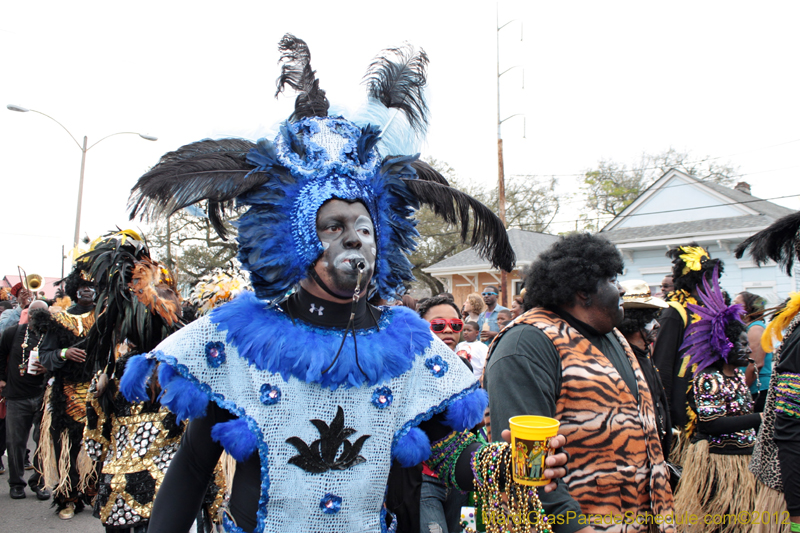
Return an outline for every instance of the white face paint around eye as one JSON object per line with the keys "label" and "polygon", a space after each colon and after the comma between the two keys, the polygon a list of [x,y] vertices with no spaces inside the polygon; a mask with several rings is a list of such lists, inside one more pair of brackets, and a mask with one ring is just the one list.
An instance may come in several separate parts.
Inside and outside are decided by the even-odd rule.
{"label": "white face paint around eye", "polygon": [[324,250],[326,250],[330,247],[330,243],[328,242],[322,241],[321,243]]}
{"label": "white face paint around eye", "polygon": [[649,332],[653,330],[653,329],[658,323],[659,322],[655,319],[654,319],[645,325],[645,330]]}
{"label": "white face paint around eye", "polygon": [[[374,234],[374,227],[369,217],[363,215],[356,218],[355,227],[358,236],[364,245],[373,244],[375,243]],[[374,246],[370,249],[374,250]]]}

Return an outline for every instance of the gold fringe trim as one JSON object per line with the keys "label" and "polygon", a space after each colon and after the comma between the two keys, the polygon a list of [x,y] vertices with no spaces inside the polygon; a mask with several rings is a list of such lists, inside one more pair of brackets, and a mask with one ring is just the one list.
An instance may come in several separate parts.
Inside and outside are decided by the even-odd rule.
{"label": "gold fringe trim", "polygon": [[[708,441],[703,440],[689,446],[686,450],[683,474],[677,488],[674,504],[676,516],[695,515],[699,517],[735,515],[742,512],[753,513],[757,509],[756,504],[757,485],[755,478],[748,468],[751,455],[723,455],[709,453]],[[714,524],[711,528],[723,533],[748,532],[753,528],[750,524],[738,524],[734,520],[722,525]],[[682,530],[691,533],[701,533],[710,530],[702,518],[697,523]]]}
{"label": "gold fringe trim", "polygon": [[[759,524],[753,526],[752,533],[790,533],[790,526],[788,522],[789,515],[787,510],[783,493],[770,488],[763,484],[759,484],[758,489],[758,495],[756,499],[755,509],[761,514]],[[788,523],[783,524],[784,520]]]}

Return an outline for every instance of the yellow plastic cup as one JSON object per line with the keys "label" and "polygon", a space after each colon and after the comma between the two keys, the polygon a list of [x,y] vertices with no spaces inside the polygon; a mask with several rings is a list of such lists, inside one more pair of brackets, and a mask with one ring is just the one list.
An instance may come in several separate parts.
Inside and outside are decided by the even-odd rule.
{"label": "yellow plastic cup", "polygon": [[513,478],[516,483],[531,486],[543,486],[548,484],[549,480],[544,477],[545,463],[546,458],[553,453],[549,445],[549,439],[556,436],[560,424],[558,420],[548,417],[529,415],[510,417],[509,422],[511,434],[512,457],[513,467]]}

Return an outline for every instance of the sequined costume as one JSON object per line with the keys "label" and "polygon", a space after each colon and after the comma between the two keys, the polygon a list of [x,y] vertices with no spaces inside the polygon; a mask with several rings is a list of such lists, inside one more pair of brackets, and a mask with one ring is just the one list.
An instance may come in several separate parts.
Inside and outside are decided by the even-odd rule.
{"label": "sequined costume", "polygon": [[151,349],[179,326],[180,299],[176,293],[174,279],[166,269],[151,259],[145,241],[133,230],[110,233],[94,241],[89,252],[78,259],[91,274],[99,287],[96,308],[98,319],[90,334],[88,356],[98,362],[98,372],[93,379],[86,401],[86,424],[84,434],[84,446],[88,454],[100,467],[93,513],[108,531],[129,531],[137,533],[146,531],[153,501],[180,440],[183,429],[181,422],[157,401],[158,389],[152,390],[144,402],[129,402],[119,392],[118,385],[131,355]]}
{"label": "sequined costume", "polygon": [[[776,516],[791,515],[792,524],[785,522],[780,528],[780,532],[800,531],[800,335],[797,328],[800,321],[800,293],[792,293],[784,308],[774,316],[762,335],[762,347],[766,353],[776,347],[774,354],[775,365],[772,373],[764,410],[764,421],[754,450],[751,470],[762,484],[758,500],[758,509],[772,513]],[[736,248],[735,255],[740,259],[746,252],[759,266],[775,261],[788,276],[796,276],[796,260],[800,260],[800,210],[776,221],[767,228],[749,237]],[[757,530],[773,532],[779,529],[774,523]]]}
{"label": "sequined costume", "polygon": [[[747,365],[749,351],[742,317],[745,313],[741,305],[727,305],[718,283],[716,267],[710,285],[706,279],[698,292],[704,307],[690,304],[689,309],[699,315],[699,320],[689,326],[682,346],[696,370],[687,398],[695,423],[690,426],[689,443],[685,451],[682,476],[676,490],[675,511],[677,516],[720,517],[735,517],[742,511],[754,512],[757,489],[755,477],[748,470],[757,430],[761,422],[761,415],[753,412],[753,401],[741,367]],[[751,530],[750,521],[727,520],[723,523],[708,523],[703,518],[685,529],[690,532],[720,531],[725,532],[745,532]]]}
{"label": "sequined costume", "polygon": [[53,487],[54,504],[60,509],[71,501],[79,511],[85,502],[83,496],[88,500],[94,495],[94,466],[86,454],[81,452],[81,442],[86,416],[85,402],[94,368],[91,363],[79,363],[64,359],[63,350],[72,346],[84,347],[89,332],[95,321],[94,308],[75,305],[66,311],[53,315],[50,323],[41,326],[47,331],[40,347],[40,358],[42,365],[52,373],[53,381],[47,393],[49,399],[43,422],[43,429],[49,427],[49,433],[43,430],[40,446],[46,486]]}
{"label": "sequined costume", "polygon": [[[130,403],[116,391],[116,379],[108,384],[111,401],[105,401],[90,393],[87,404],[87,419],[84,435],[84,446],[90,458],[102,465],[98,481],[98,493],[94,503],[94,514],[108,530],[131,528],[135,531],[145,530],[157,489],[178,446],[183,428],[175,416],[157,402]],[[124,367],[124,360],[117,359],[117,367]]]}
{"label": "sequined costume", "polygon": [[[320,373],[334,359],[342,331],[297,323],[278,309],[268,309],[251,294],[246,294],[170,336],[150,355],[163,363],[158,378],[167,393],[161,401],[180,413],[180,402],[191,401],[193,408],[204,411],[209,400],[238,418],[215,425],[221,444],[236,458],[238,447],[251,440],[262,468],[257,531],[386,531],[383,502],[392,456],[409,443],[405,440],[419,423],[445,411],[453,404],[470,401],[478,386],[471,373],[448,347],[432,336],[426,323],[404,307],[383,308],[377,327],[360,331],[357,340],[361,364],[369,379],[357,369],[351,339],[330,375]],[[243,531],[234,524],[243,520],[232,511],[224,523],[227,531]],[[478,423],[483,412],[480,408],[471,422]],[[244,469],[238,467],[234,487],[238,479]],[[180,396],[169,391],[181,387]],[[232,510],[238,505],[233,494]]]}
{"label": "sequined costume", "polygon": [[[407,468],[427,460],[439,470],[436,475],[468,490],[478,485],[485,501],[497,502],[506,473],[494,474],[491,457],[508,453],[507,444],[485,445],[467,431],[481,420],[488,400],[471,373],[448,347],[432,334],[427,323],[406,308],[370,306],[367,298],[396,299],[414,277],[408,255],[416,248],[415,212],[423,203],[461,230],[461,237],[494,267],[510,271],[515,259],[502,221],[483,204],[454,188],[436,170],[413,155],[427,125],[427,105],[423,97],[428,59],[424,52],[410,45],[384,50],[370,65],[366,79],[368,99],[361,110],[347,117],[327,113],[330,105],[310,64],[307,43],[287,33],[279,43],[282,69],[277,93],[289,87],[298,91],[294,111],[272,138],[202,140],[165,155],[134,187],[130,201],[133,216],[158,217],[205,200],[210,221],[222,236],[225,208],[234,203],[247,209],[236,222],[239,261],[247,272],[255,294],[245,293],[169,337],[146,356],[133,357],[119,387],[129,400],[144,399],[155,378],[164,391],[160,401],[180,418],[191,420],[156,500],[149,527],[152,533],[185,530],[202,495],[201,490],[224,448],[238,463],[224,525],[227,531],[387,531],[397,524],[384,504],[391,462]],[[520,510],[542,510],[536,492],[516,487],[512,500]],[[493,474],[475,482],[477,471]]]}

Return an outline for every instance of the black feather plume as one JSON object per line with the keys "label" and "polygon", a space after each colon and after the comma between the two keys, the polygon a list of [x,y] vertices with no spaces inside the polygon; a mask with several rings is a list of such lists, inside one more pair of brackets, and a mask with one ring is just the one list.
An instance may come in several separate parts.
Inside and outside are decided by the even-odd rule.
{"label": "black feather plume", "polygon": [[310,52],[306,43],[290,34],[286,34],[279,43],[281,74],[277,81],[276,97],[282,92],[287,84],[298,93],[295,103],[295,110],[289,120],[295,121],[305,117],[326,117],[329,106],[329,102],[325,95],[325,91],[319,88],[319,81],[316,77],[316,72],[310,67]]}
{"label": "black feather plume", "polygon": [[749,247],[749,254],[758,265],[762,265],[770,260],[774,261],[781,266],[788,275],[792,277],[792,272],[795,256],[800,260],[800,211],[781,218],[765,229],[753,235],[739,245],[735,251],[736,258],[741,258]]}
{"label": "black feather plume", "polygon": [[[420,202],[431,207],[435,213],[449,223],[460,227],[461,240],[475,248],[481,257],[490,261],[494,267],[510,272],[514,267],[515,255],[502,222],[489,208],[477,200],[464,193],[439,182],[422,179],[411,179],[401,178]],[[470,231],[470,213],[472,213],[472,230]]]}
{"label": "black feather plume", "polygon": [[227,235],[221,220],[223,208],[229,206],[234,198],[269,181],[273,175],[263,172],[250,172],[254,166],[246,161],[247,153],[257,145],[249,141],[240,139],[224,139],[220,140],[205,140],[186,145],[175,151],[165,154],[153,168],[141,177],[133,188],[129,199],[130,219],[138,215],[149,220],[165,215],[169,216],[180,209],[203,200],[209,200],[209,220],[223,238]]}
{"label": "black feather plume", "polygon": [[368,92],[369,96],[378,100],[389,108],[397,108],[403,112],[412,128],[419,132],[424,132],[426,128],[428,109],[423,94],[426,81],[426,71],[429,60],[424,50],[417,51],[411,44],[406,44],[401,47],[386,49],[371,63],[365,76],[364,82],[368,85]]}
{"label": "black feather plume", "polygon": [[411,165],[415,170],[419,178],[426,181],[432,181],[444,185],[449,186],[449,183],[444,176],[431,166],[423,161],[417,160],[411,163]]}

